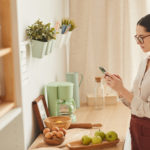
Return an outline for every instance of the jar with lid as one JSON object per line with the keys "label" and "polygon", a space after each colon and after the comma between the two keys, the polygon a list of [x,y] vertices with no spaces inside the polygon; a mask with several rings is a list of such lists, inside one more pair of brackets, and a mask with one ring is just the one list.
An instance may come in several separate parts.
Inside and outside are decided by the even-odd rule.
{"label": "jar with lid", "polygon": [[94,101],[95,99],[94,104],[94,108],[97,109],[103,109],[105,104],[104,90],[103,81],[102,83],[102,78],[100,77],[95,77],[95,92]]}

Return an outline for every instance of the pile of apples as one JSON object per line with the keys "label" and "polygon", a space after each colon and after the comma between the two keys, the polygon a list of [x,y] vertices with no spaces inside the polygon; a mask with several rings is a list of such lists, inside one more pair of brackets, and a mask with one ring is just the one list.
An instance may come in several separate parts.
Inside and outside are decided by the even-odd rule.
{"label": "pile of apples", "polygon": [[98,130],[98,131],[95,132],[94,137],[91,137],[87,135],[84,135],[81,140],[82,140],[82,144],[84,145],[88,145],[92,143],[93,144],[99,144],[103,142],[101,141],[105,141],[103,140],[111,142],[117,140],[118,138],[118,134],[114,131],[110,131],[105,134],[103,131]]}
{"label": "pile of apples", "polygon": [[45,128],[43,131],[43,135],[44,133],[45,138],[50,139],[56,138],[60,138],[61,139],[62,137],[63,139],[66,134],[66,130],[63,128],[53,127],[52,129],[48,128]]}

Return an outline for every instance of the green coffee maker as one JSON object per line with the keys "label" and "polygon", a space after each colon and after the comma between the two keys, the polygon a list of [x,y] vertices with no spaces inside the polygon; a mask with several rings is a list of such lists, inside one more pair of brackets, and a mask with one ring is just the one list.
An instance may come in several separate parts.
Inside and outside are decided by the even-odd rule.
{"label": "green coffee maker", "polygon": [[75,103],[73,97],[73,83],[69,82],[51,82],[45,86],[44,89],[44,93],[48,108],[51,116],[58,116],[63,115],[70,116],[72,120],[72,122],[74,122],[76,121],[75,110],[76,108]]}

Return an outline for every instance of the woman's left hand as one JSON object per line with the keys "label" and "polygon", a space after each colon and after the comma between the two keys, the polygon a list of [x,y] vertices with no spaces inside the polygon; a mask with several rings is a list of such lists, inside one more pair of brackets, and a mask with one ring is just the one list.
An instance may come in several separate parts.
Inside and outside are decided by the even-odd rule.
{"label": "woman's left hand", "polygon": [[112,74],[112,75],[108,73],[107,72],[104,78],[106,79],[106,83],[113,89],[117,92],[120,93],[121,93],[121,92],[124,87],[121,77],[118,75]]}

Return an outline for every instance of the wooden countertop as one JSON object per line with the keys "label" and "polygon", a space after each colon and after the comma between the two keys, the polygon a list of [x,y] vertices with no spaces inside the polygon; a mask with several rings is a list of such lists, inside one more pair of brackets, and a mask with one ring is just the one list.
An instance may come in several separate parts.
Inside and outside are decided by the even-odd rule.
{"label": "wooden countertop", "polygon": [[[96,110],[92,107],[84,106],[85,107],[80,107],[76,112],[77,122],[80,123],[101,123],[103,126],[101,128],[102,131],[107,132],[111,130],[117,131],[120,141],[117,145],[117,146],[111,148],[107,148],[107,150],[123,150],[124,143],[126,135],[127,130],[129,126],[130,116],[130,110],[120,102],[117,102],[119,103],[113,105],[109,105],[105,106],[105,108],[101,110]],[[43,140],[42,134],[40,134],[29,148],[29,150],[55,150],[59,149],[68,150],[66,147],[58,148],[50,147],[46,147],[42,146],[42,148],[39,148],[39,142],[40,144]],[[79,134],[80,130],[83,132],[83,135],[95,129],[71,129],[71,131],[68,131],[68,132],[73,132],[74,134],[78,132]],[[68,138],[69,136],[70,133],[68,134]],[[80,139],[79,136],[78,138]],[[105,150],[104,148],[103,150]],[[77,139],[77,136],[76,137]]]}

